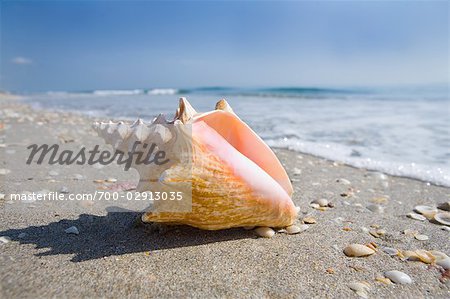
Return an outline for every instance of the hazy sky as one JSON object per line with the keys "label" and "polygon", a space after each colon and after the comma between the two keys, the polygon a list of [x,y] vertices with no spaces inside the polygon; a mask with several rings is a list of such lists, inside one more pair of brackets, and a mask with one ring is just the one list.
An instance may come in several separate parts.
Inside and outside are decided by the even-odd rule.
{"label": "hazy sky", "polygon": [[110,89],[160,87],[225,86],[342,86],[449,83],[449,2],[410,2],[348,2],[209,2],[203,1],[189,2],[49,1],[5,1],[1,0],[1,51],[0,88],[20,91]]}

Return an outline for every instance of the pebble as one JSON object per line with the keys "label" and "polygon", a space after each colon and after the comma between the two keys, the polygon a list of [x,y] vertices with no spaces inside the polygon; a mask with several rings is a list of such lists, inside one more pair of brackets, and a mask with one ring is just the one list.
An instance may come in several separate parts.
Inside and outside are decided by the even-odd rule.
{"label": "pebble", "polygon": [[106,179],[106,182],[110,183],[114,183],[117,182],[117,179],[113,178],[110,178]]}
{"label": "pebble", "polygon": [[0,175],[5,175],[10,173],[11,171],[8,169],[0,169]]}
{"label": "pebble", "polygon": [[360,230],[364,233],[368,233],[369,231],[370,230],[366,227],[360,227]]}
{"label": "pebble", "polygon": [[434,220],[435,220],[441,224],[443,224],[449,226],[450,226],[450,212],[441,212],[434,215]]}
{"label": "pebble", "polygon": [[301,232],[302,231],[300,227],[296,225],[292,225],[287,227],[286,228],[286,232],[289,234],[296,234]]}
{"label": "pebble", "polygon": [[0,200],[4,200],[6,195],[2,193],[0,193]]}
{"label": "pebble", "polygon": [[391,270],[393,271],[388,271],[384,273],[385,277],[389,278],[392,281],[398,284],[411,284],[412,282],[412,280],[410,276],[403,272],[396,270]]}
{"label": "pebble", "polygon": [[317,204],[321,207],[324,207],[328,206],[329,203],[327,199],[321,198],[322,199],[317,199],[311,202],[313,204]]}
{"label": "pebble", "polygon": [[0,236],[0,243],[1,243],[5,244],[10,242],[11,241],[10,237],[6,236],[2,236],[1,238]]}
{"label": "pebble", "polygon": [[379,206],[381,205],[372,204],[366,207],[366,208],[371,211],[371,212],[380,214],[384,212],[384,207]]}
{"label": "pebble", "polygon": [[425,241],[429,239],[429,237],[425,235],[421,234],[417,234],[414,236],[417,240],[424,241]]}
{"label": "pebble", "polygon": [[76,226],[72,226],[68,228],[64,231],[68,234],[73,234],[78,235],[79,233],[79,231],[77,227]]}
{"label": "pebble", "polygon": [[84,178],[84,176],[80,174],[75,174],[74,177],[75,180],[83,180]]}
{"label": "pebble", "polygon": [[389,247],[383,247],[382,250],[387,254],[391,256],[395,256],[398,255],[399,251],[397,249]]}
{"label": "pebble", "polygon": [[352,183],[348,180],[343,178],[340,178],[336,180],[336,182],[341,183],[345,185],[349,185]]}
{"label": "pebble", "polygon": [[316,219],[312,217],[308,216],[308,217],[303,218],[303,222],[307,224],[314,224],[316,223]]}
{"label": "pebble", "polygon": [[376,252],[372,249],[364,245],[358,244],[351,244],[346,247],[345,247],[344,251],[343,251],[346,256],[353,257],[363,257],[371,255],[375,253]]}
{"label": "pebble", "polygon": [[424,216],[423,215],[411,212],[412,213],[408,213],[407,216],[408,217],[412,219],[418,220],[420,221],[424,221],[428,219]]}
{"label": "pebble", "polygon": [[439,210],[440,209],[446,211],[450,211],[450,201],[442,203],[437,206]]}
{"label": "pebble", "polygon": [[56,171],[52,170],[51,172],[50,170],[48,174],[51,176],[56,176],[60,174]]}
{"label": "pebble", "polygon": [[302,170],[298,168],[294,168],[293,170],[293,174],[296,175],[300,175],[302,172]]}
{"label": "pebble", "polygon": [[371,289],[371,287],[369,283],[365,282],[353,282],[347,285],[352,290],[359,296],[363,298],[368,298],[368,293]]}
{"label": "pebble", "polygon": [[69,191],[67,187],[63,186],[59,191],[61,193],[65,194],[69,193]]}
{"label": "pebble", "polygon": [[259,227],[255,229],[255,233],[256,232],[258,236],[266,238],[270,238],[274,236],[275,235],[275,231],[269,227]]}

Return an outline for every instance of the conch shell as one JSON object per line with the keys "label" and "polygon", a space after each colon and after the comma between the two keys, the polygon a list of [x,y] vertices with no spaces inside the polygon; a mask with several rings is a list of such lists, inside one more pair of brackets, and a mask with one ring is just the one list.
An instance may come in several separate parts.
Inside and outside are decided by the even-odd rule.
{"label": "conch shell", "polygon": [[158,149],[164,151],[169,162],[162,165],[131,165],[139,171],[140,179],[138,191],[159,191],[163,192],[180,191],[189,199],[187,208],[177,201],[155,201],[153,207],[142,216],[143,222],[155,222],[188,225],[202,229],[215,230],[236,227],[252,227],[256,226],[284,228],[292,225],[297,218],[298,211],[291,199],[293,189],[286,172],[273,152],[252,129],[237,116],[225,100],[220,100],[213,111],[198,114],[185,98],[181,98],[174,121],[169,122],[160,114],[151,124],[146,124],[140,120],[131,125],[123,122],[95,123],[94,127],[100,136],[115,148],[124,151],[129,150],[136,141],[149,144],[157,143]]}

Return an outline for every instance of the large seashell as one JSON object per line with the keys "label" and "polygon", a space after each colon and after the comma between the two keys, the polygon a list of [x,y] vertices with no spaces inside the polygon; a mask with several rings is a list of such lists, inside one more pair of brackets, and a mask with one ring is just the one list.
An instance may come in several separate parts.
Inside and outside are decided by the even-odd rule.
{"label": "large seashell", "polygon": [[151,210],[145,213],[141,219],[145,222],[155,222],[184,224],[208,230],[253,226],[262,227],[286,227],[292,225],[297,218],[297,210],[291,199],[293,189],[286,172],[273,152],[254,131],[237,116],[225,100],[218,101],[215,110],[205,113],[199,113],[182,97],[173,122],[167,122],[161,114],[149,125],[140,120],[131,125],[111,123],[95,123],[94,127],[100,136],[115,148],[124,151],[130,150],[136,141],[150,144],[157,143],[159,149],[164,151],[170,162],[163,165],[130,165],[139,171],[140,179],[137,191],[183,191],[183,199],[188,197],[191,204],[187,209],[180,208],[180,203],[171,201],[155,201]]}

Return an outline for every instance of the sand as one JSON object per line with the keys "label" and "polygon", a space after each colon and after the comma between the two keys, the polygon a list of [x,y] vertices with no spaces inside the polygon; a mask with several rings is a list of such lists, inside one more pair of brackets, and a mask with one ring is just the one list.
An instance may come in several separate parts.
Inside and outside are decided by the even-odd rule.
{"label": "sand", "polygon": [[[301,234],[289,235],[280,232],[270,239],[260,238],[252,231],[237,229],[217,231],[205,231],[183,226],[159,230],[147,225],[136,225],[137,213],[115,212],[101,204],[87,205],[35,201],[30,203],[14,202],[8,199],[11,193],[30,191],[59,191],[64,187],[71,193],[91,192],[100,188],[118,188],[131,185],[139,179],[135,171],[124,172],[119,166],[113,165],[101,168],[86,165],[74,167],[25,164],[28,152],[26,146],[35,142],[52,142],[71,149],[102,143],[90,127],[91,119],[75,114],[37,110],[6,97],[1,98],[0,126],[0,169],[10,169],[9,173],[0,176],[0,192],[6,195],[0,202],[0,236],[8,236],[11,241],[7,243],[0,242],[0,298],[71,297],[204,297],[347,298],[358,297],[347,285],[352,282],[365,281],[372,285],[368,297],[411,298],[433,297],[441,298],[450,297],[450,279],[442,279],[442,269],[436,266],[392,257],[380,250],[370,257],[352,258],[344,256],[343,249],[349,244],[375,242],[379,247],[386,246],[404,250],[433,249],[450,254],[450,233],[435,223],[418,221],[405,217],[417,204],[433,205],[450,200],[450,189],[407,178],[387,176],[363,169],[358,169],[312,156],[276,148],[276,153],[288,171],[295,189],[293,200],[301,209],[301,217],[312,216],[318,221]],[[375,281],[375,277],[388,270],[399,270],[408,274],[414,282],[409,285],[386,284]],[[311,200],[327,198],[335,206],[323,212],[309,207]],[[420,241],[402,232],[406,229],[412,229],[428,236],[430,240]],[[386,235],[377,239],[366,231],[376,224],[386,231]],[[384,213],[373,213],[366,208],[379,198],[385,198],[379,205],[384,208]],[[114,184],[96,184],[92,180],[114,178],[119,181]],[[64,231],[71,226],[78,227],[79,235],[68,234]]]}

